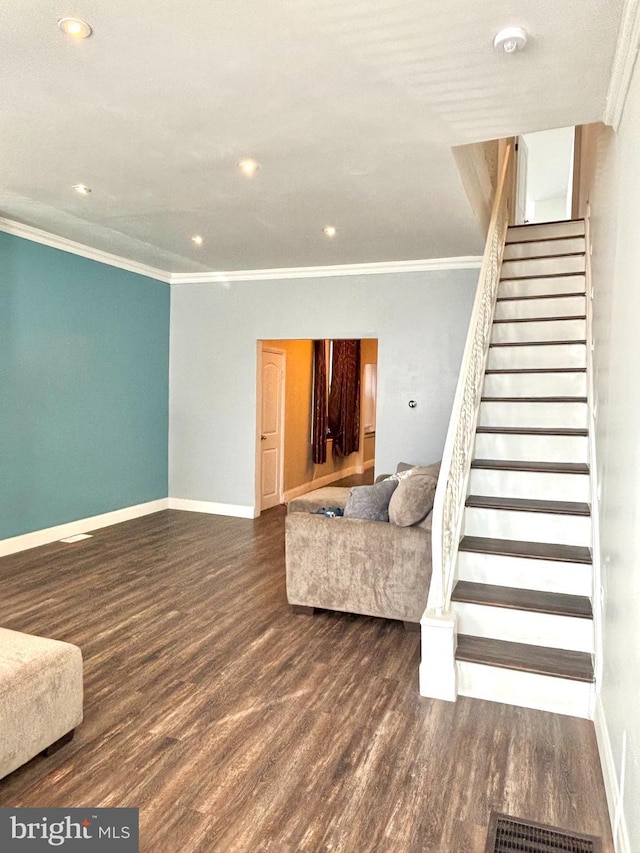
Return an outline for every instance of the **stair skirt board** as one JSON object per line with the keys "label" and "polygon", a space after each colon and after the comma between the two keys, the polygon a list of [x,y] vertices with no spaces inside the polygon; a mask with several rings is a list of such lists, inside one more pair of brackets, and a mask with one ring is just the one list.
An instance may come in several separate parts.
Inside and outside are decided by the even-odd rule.
{"label": "stair skirt board", "polygon": [[568,371],[549,373],[494,373],[485,375],[483,390],[483,396],[520,396],[524,397],[537,396],[587,396],[587,380],[585,372]]}
{"label": "stair skirt board", "polygon": [[588,719],[592,718],[592,710],[594,699],[594,684],[586,682],[581,682],[563,678],[463,661],[456,661],[458,695],[465,696]]}
{"label": "stair skirt board", "polygon": [[563,220],[555,222],[537,223],[509,227],[506,240],[507,244],[529,240],[536,240],[555,239],[563,237],[576,236],[580,236],[585,234],[585,222],[582,220]]}
{"label": "stair skirt board", "polygon": [[476,435],[475,444],[475,458],[529,461],[534,458],[538,461],[561,462],[588,462],[588,438],[583,436],[533,435],[529,434],[515,435],[500,433],[481,433]]}
{"label": "stair skirt board", "polygon": [[551,318],[541,321],[536,319],[532,319],[494,323],[491,336],[491,343],[556,341],[575,340],[583,340],[586,336],[586,319],[580,317],[563,319]]}
{"label": "stair skirt board", "polygon": [[564,294],[586,293],[586,279],[584,274],[570,274],[563,276],[542,276],[508,280],[503,277],[499,285],[498,294],[498,299],[523,298],[537,296],[550,296]]}
{"label": "stair skirt board", "polygon": [[576,474],[510,471],[489,469],[471,468],[469,483],[470,493],[499,497],[545,500],[554,500],[560,494],[565,501],[590,501],[590,483],[588,474]]}
{"label": "stair skirt board", "polygon": [[586,298],[582,295],[567,296],[527,299],[513,299],[497,302],[494,316],[495,320],[512,320],[541,317],[559,317],[585,315],[586,311]]}
{"label": "stair skirt board", "polygon": [[590,596],[592,591],[592,565],[548,560],[539,560],[466,551],[458,551],[457,576],[459,580],[524,589],[536,590],[564,594]]}
{"label": "stair skirt board", "polygon": [[564,274],[579,274],[585,272],[585,256],[583,252],[578,254],[555,257],[542,257],[525,260],[511,260],[503,261],[501,271],[501,278],[518,278],[534,276],[546,276]]}
{"label": "stair skirt board", "polygon": [[493,346],[489,348],[487,368],[492,369],[566,368],[586,368],[586,344],[581,340],[580,342],[548,344],[541,346],[530,345],[514,347]]}
{"label": "stair skirt board", "polygon": [[519,609],[456,601],[454,607],[458,620],[458,633],[526,644],[593,653],[593,621],[589,619],[563,615],[536,612]]}
{"label": "stair skirt board", "polygon": [[480,404],[478,426],[496,427],[571,428],[587,428],[587,403],[579,402],[510,402],[485,401]]}
{"label": "stair skirt board", "polygon": [[466,507],[463,520],[463,535],[467,536],[580,546],[589,547],[591,543],[591,517],[539,512],[528,512],[471,507]]}
{"label": "stair skirt board", "polygon": [[583,236],[559,237],[555,239],[528,240],[519,242],[511,242],[505,245],[503,260],[536,258],[544,256],[559,256],[585,252],[585,237]]}

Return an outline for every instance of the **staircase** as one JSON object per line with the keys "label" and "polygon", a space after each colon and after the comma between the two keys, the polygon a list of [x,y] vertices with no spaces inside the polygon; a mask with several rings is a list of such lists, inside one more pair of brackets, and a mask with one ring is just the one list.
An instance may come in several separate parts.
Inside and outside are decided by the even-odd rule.
{"label": "staircase", "polygon": [[458,558],[458,578],[451,605],[458,618],[456,665],[459,694],[585,717],[591,716],[594,689],[591,536],[586,354],[585,238],[583,221],[509,227],[485,375]]}

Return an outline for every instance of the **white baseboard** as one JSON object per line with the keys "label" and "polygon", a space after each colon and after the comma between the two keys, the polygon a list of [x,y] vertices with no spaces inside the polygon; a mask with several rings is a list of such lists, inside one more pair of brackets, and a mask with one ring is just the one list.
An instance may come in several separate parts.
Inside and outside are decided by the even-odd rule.
{"label": "white baseboard", "polygon": [[210,514],[252,519],[256,516],[255,510],[253,506],[204,501],[176,498],[170,497],[168,500],[168,508],[176,510],[196,512]]}
{"label": "white baseboard", "polygon": [[594,718],[595,732],[603,775],[609,811],[615,849],[616,853],[631,853],[631,849],[620,789],[620,785],[616,773],[615,765],[604,709],[599,695],[596,700]]}
{"label": "white baseboard", "polygon": [[168,497],[157,500],[131,506],[91,517],[80,519],[51,527],[5,539],[0,541],[0,556],[5,556],[32,548],[40,546],[82,533],[85,533],[163,510],[169,507]]}
{"label": "white baseboard", "polygon": [[361,472],[356,465],[332,473],[300,485],[284,492],[284,502],[286,503],[311,491],[317,489],[327,486],[337,481]]}

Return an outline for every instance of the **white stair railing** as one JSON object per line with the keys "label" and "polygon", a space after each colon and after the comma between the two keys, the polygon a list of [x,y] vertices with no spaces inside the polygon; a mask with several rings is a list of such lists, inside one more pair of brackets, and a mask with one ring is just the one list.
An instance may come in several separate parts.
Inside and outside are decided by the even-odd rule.
{"label": "white stair railing", "polygon": [[448,611],[455,580],[458,546],[460,538],[484,374],[487,359],[507,228],[509,223],[515,159],[514,144],[512,140],[505,144],[476,294],[448,431],[434,503],[432,533],[432,576],[426,612],[422,620],[421,694],[455,700],[455,616]]}

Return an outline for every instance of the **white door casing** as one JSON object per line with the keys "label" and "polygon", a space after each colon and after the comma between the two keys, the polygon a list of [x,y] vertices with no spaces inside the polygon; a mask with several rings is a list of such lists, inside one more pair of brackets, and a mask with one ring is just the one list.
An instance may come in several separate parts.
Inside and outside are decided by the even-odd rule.
{"label": "white door casing", "polygon": [[284,420],[285,351],[264,347],[261,351],[261,366],[260,370],[261,396],[259,426],[260,504],[260,511],[273,507],[283,501],[283,466]]}
{"label": "white door casing", "polygon": [[515,224],[520,225],[526,222],[527,175],[528,161],[528,148],[522,136],[518,137],[517,159],[516,163],[517,169],[517,182],[515,212]]}

